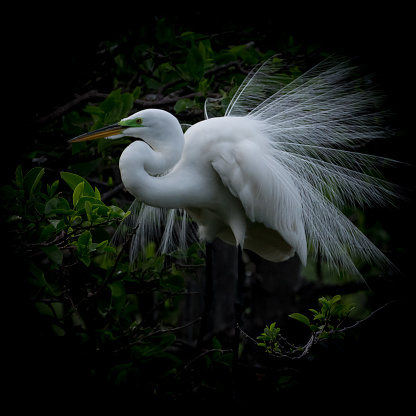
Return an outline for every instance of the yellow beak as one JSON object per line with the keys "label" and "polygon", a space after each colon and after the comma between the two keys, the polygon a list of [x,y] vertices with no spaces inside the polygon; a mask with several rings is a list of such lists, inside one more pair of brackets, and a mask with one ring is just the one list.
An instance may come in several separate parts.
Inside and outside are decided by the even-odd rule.
{"label": "yellow beak", "polygon": [[91,132],[86,133],[69,140],[69,143],[72,143],[85,141],[108,137],[122,133],[126,128],[126,126],[122,126],[118,124],[114,124],[96,130]]}

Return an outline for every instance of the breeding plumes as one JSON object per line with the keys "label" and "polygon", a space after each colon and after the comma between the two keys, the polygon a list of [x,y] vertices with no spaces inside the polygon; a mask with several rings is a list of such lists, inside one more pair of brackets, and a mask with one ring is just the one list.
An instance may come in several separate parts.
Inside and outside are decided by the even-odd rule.
{"label": "breeding plumes", "polygon": [[356,68],[348,64],[328,59],[287,83],[288,76],[279,71],[279,59],[271,58],[252,72],[240,86],[226,109],[224,116],[213,117],[215,103],[207,100],[204,120],[183,131],[179,122],[171,113],[155,109],[139,111],[116,124],[79,136],[71,141],[88,140],[101,137],[117,138],[127,136],[135,139],[120,156],[120,170],[124,185],[136,199],[130,209],[132,213],[121,227],[119,233],[137,228],[130,249],[131,262],[149,242],[159,238],[160,252],[168,252],[185,246],[190,237],[196,237],[190,219],[198,225],[198,238],[208,242],[218,237],[227,243],[252,250],[268,260],[276,262],[287,260],[297,254],[304,265],[308,255],[319,255],[329,266],[353,276],[361,277],[355,263],[363,261],[373,263],[383,268],[392,265],[382,253],[342,212],[343,206],[388,205],[396,195],[395,187],[378,176],[379,167],[394,161],[359,152],[360,148],[368,141],[385,137],[385,132],[378,109],[378,96],[372,92],[369,79],[356,77]]}

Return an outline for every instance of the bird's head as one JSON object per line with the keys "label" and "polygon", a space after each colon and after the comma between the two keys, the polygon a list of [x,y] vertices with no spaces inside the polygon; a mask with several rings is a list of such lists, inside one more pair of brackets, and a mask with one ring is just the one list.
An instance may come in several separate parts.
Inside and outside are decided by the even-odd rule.
{"label": "bird's head", "polygon": [[70,143],[92,140],[102,138],[116,139],[122,137],[130,137],[144,141],[153,148],[159,145],[175,132],[182,134],[182,130],[178,121],[173,115],[165,111],[157,109],[148,109],[137,112],[128,117],[123,119],[117,123],[86,133],[69,140]]}

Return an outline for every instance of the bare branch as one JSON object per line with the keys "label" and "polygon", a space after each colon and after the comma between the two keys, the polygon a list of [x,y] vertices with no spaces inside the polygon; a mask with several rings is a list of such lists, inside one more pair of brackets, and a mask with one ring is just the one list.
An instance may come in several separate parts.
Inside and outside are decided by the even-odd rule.
{"label": "bare branch", "polygon": [[124,189],[124,185],[125,184],[121,183],[117,185],[117,186],[110,190],[106,192],[101,195],[101,200],[102,202],[106,202],[110,200],[116,195]]}
{"label": "bare branch", "polygon": [[368,316],[365,318],[361,320],[356,322],[355,324],[348,327],[343,328],[338,330],[338,332],[345,332],[351,329],[355,328],[359,325],[368,320],[375,314],[384,309],[388,306],[399,301],[400,300],[394,300],[389,302],[375,310]]}
{"label": "bare branch", "polygon": [[99,98],[104,99],[108,97],[108,94],[99,93],[97,90],[92,90],[82,95],[76,95],[76,98],[66,104],[62,106],[57,108],[56,110],[49,114],[37,120],[35,124],[43,124],[61,116],[69,111],[83,102],[93,98]]}

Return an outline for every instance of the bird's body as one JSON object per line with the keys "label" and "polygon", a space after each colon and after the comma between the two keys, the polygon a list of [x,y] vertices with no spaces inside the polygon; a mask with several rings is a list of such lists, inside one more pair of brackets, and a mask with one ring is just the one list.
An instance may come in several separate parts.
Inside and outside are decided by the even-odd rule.
{"label": "bird's body", "polygon": [[358,259],[382,265],[390,264],[388,260],[351,222],[340,210],[345,206],[381,204],[395,196],[394,187],[371,174],[380,165],[391,161],[358,152],[363,143],[383,136],[379,114],[374,111],[378,99],[365,86],[369,83],[355,78],[354,69],[344,64],[324,62],[291,82],[284,84],[272,58],[248,76],[234,96],[223,117],[209,118],[209,107],[205,111],[207,119],[191,126],[184,135],[178,119],[163,110],[147,109],[134,114],[114,125],[78,137],[73,141],[112,136],[127,136],[137,139],[125,149],[120,158],[120,170],[124,185],[136,199],[132,206],[131,227],[139,224],[132,245],[133,260],[137,251],[157,235],[162,234],[161,246],[164,251],[174,248],[185,237],[188,223],[186,213],[199,225],[199,237],[209,242],[218,237],[228,243],[253,250],[266,259],[277,262],[285,260],[297,254],[305,264],[309,247],[337,269],[343,269],[355,276],[360,276],[353,261]]}
{"label": "bird's body", "polygon": [[[131,171],[138,171],[138,161],[142,158],[148,161],[152,155],[167,160],[165,152],[172,155],[173,151],[170,147],[163,149],[151,149],[146,143],[139,141],[133,142],[123,153],[120,159],[120,169],[123,182],[128,190],[138,199],[148,205],[155,207],[173,209],[185,209],[199,226],[199,235],[202,240],[211,241],[217,237],[232,245],[238,245],[252,250],[261,256],[272,261],[283,261],[293,256],[296,250],[302,260],[306,263],[306,240],[302,219],[302,208],[300,199],[289,173],[281,169],[278,175],[267,166],[268,142],[259,132],[254,122],[248,119],[236,117],[211,119],[200,122],[188,129],[184,136],[176,119],[157,110],[146,110],[143,115],[149,117],[164,118],[166,130],[163,134],[180,157],[178,161],[172,159],[173,167],[165,176],[151,176],[145,169],[132,176]],[[153,170],[153,174],[162,174],[169,166],[161,166],[159,173]]]}

